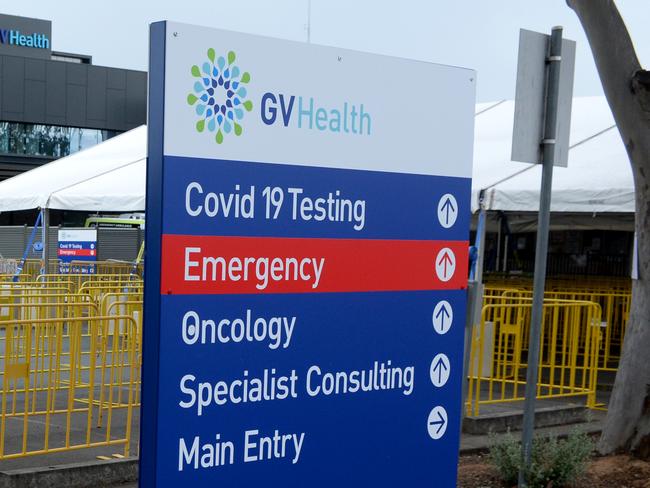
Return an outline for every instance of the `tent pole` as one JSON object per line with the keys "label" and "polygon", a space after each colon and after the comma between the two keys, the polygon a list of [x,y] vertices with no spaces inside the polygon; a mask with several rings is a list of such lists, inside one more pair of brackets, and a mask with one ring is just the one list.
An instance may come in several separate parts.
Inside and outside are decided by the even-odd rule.
{"label": "tent pole", "polygon": [[475,280],[479,283],[483,283],[483,272],[485,252],[486,227],[487,225],[487,215],[485,207],[484,192],[482,189],[479,195],[479,213],[477,231],[475,242],[475,244],[478,248],[478,253],[476,267]]}
{"label": "tent pole", "polygon": [[42,255],[42,260],[43,264],[41,270],[41,274],[45,274],[49,273],[49,236],[50,216],[48,208],[42,208],[42,240],[43,244]]}
{"label": "tent pole", "polygon": [[502,218],[501,215],[498,219],[497,239],[496,254],[496,272],[500,272],[501,268],[500,262],[501,252],[501,238]]}
{"label": "tent pole", "polygon": [[482,189],[479,195],[479,213],[475,244],[477,251],[477,255],[474,274],[468,281],[467,306],[467,311],[465,325],[463,366],[463,380],[461,408],[461,419],[465,417],[466,410],[465,405],[469,386],[468,377],[471,348],[475,325],[480,326],[482,310],[483,296],[483,273],[487,219],[487,215],[484,203],[484,192]]}

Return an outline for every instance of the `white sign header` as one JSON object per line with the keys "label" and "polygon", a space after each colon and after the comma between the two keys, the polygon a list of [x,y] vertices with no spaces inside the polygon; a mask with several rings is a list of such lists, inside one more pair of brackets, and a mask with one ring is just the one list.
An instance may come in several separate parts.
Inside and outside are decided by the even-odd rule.
{"label": "white sign header", "polygon": [[470,177],[473,152],[473,119],[475,96],[475,72],[471,70],[300,43],[169,23],[167,27],[165,79],[165,154],[229,160],[240,160],[463,177]]}

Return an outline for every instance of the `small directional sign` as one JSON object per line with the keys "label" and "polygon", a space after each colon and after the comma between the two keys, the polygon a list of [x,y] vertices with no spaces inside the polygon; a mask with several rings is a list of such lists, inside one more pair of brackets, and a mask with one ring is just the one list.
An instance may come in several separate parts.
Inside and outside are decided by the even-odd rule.
{"label": "small directional sign", "polygon": [[[95,268],[93,263],[97,260],[97,229],[67,229],[60,229],[58,233],[58,251],[59,273],[65,274],[70,272],[91,273],[95,273]],[[84,265],[79,264],[83,261]]]}
{"label": "small directional sign", "polygon": [[446,334],[449,330],[453,321],[453,309],[447,300],[442,300],[435,306],[432,318],[434,330],[439,334],[442,335]]}
{"label": "small directional sign", "polygon": [[458,205],[455,197],[451,194],[448,193],[443,195],[438,204],[437,214],[440,225],[445,228],[451,228],[456,222],[458,214]]}
{"label": "small directional sign", "polygon": [[[540,162],[540,142],[543,138],[547,67],[548,45],[551,37],[546,34],[520,29],[514,118],[511,160],[536,164]],[[554,165],[564,167],[568,166],[568,158],[576,47],[575,41],[563,38],[558,99],[558,110],[554,157]]]}
{"label": "small directional sign", "polygon": [[443,437],[446,431],[448,420],[447,413],[445,409],[441,406],[435,406],[431,411],[428,418],[427,425],[429,434],[432,439],[437,440]]}
{"label": "small directional sign", "polygon": [[447,382],[449,378],[450,374],[450,362],[448,358],[444,353],[439,353],[441,354],[436,355],[432,361],[430,369],[430,377],[432,382],[434,386],[439,387],[444,386]]}
{"label": "small directional sign", "polygon": [[455,256],[452,250],[448,248],[444,248],[437,254],[436,261],[436,272],[437,276],[441,281],[446,282],[450,280],[454,275],[456,267],[456,261]]}

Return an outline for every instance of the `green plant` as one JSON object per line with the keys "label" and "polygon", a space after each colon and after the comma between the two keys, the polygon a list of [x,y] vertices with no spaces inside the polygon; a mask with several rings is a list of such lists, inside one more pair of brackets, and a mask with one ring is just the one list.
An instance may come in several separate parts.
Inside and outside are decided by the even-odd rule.
{"label": "green plant", "polygon": [[509,484],[517,482],[519,469],[521,465],[521,447],[519,441],[508,431],[504,436],[498,437],[494,434],[490,434],[490,444],[489,461],[497,470],[502,479]]}
{"label": "green plant", "polygon": [[[539,436],[534,439],[531,457],[531,466],[527,473],[528,486],[532,488],[563,487],[575,481],[584,471],[588,460],[594,448],[594,442],[583,432],[574,428],[566,439],[561,440],[554,436]],[[512,484],[517,482],[519,469],[522,465],[521,449],[519,441],[509,432],[502,437],[491,436],[490,461],[496,468],[504,482]]]}

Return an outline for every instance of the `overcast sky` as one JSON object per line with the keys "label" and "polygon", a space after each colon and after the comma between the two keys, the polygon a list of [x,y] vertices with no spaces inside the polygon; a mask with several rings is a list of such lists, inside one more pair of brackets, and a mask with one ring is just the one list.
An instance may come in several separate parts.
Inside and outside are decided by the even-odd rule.
{"label": "overcast sky", "polygon": [[[312,0],[311,17],[311,39],[313,43],[468,67],[478,70],[478,101],[490,101],[514,97],[518,33],[520,27],[548,33],[553,25],[564,25],[566,37],[577,41],[575,94],[579,96],[603,94],[585,37],[575,15],[561,0]],[[84,0],[23,0],[19,2],[3,2],[2,13],[53,20],[53,46],[55,50],[93,55],[93,64],[142,70],[147,68],[148,23],[166,19],[306,42],[308,0],[185,0],[111,0],[99,2]],[[642,65],[650,59],[650,2],[646,0],[618,0],[618,5],[632,35]],[[396,92],[404,88],[395,83]]]}

